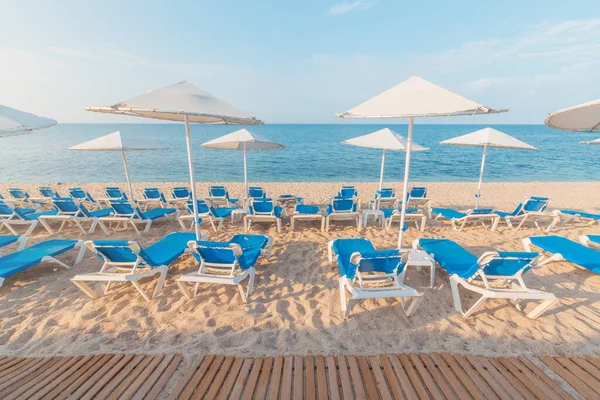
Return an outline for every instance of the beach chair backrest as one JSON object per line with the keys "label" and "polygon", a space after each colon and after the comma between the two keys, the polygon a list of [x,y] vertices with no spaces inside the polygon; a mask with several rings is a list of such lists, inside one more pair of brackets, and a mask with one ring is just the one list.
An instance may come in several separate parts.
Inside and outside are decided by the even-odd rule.
{"label": "beach chair backrest", "polygon": [[151,260],[146,254],[142,248],[137,242],[122,240],[97,240],[93,241],[88,241],[85,243],[86,247],[92,251],[95,255],[106,263],[114,265],[135,267],[142,266],[154,266]]}
{"label": "beach chair backrest", "polygon": [[520,272],[524,273],[538,264],[540,258],[538,252],[490,252],[483,255],[480,260],[484,274],[490,276],[513,276]]}
{"label": "beach chair backrest", "polygon": [[0,202],[0,218],[2,218],[6,219],[11,218],[14,214],[13,208],[12,208],[7,204],[9,203]]}
{"label": "beach chair backrest", "polygon": [[356,212],[357,206],[357,201],[353,198],[346,198],[337,196],[332,199],[331,204],[331,209],[332,213],[341,213]]}
{"label": "beach chair backrest", "polygon": [[90,212],[84,204],[79,204],[79,208],[80,214],[86,217],[91,218],[95,218]]}
{"label": "beach chair backrest", "polygon": [[63,198],[58,197],[52,199],[53,206],[59,214],[68,215],[74,215],[78,214],[80,210],[77,204],[73,200],[73,199],[69,197]]}
{"label": "beach chair backrest", "polygon": [[409,198],[418,199],[423,199],[427,197],[427,188],[425,187],[414,187],[410,189],[409,194]]}
{"label": "beach chair backrest", "polygon": [[20,208],[16,207],[12,209],[14,210],[13,211],[14,215],[18,216],[19,218],[23,220],[27,220],[28,218],[25,216],[30,215],[36,215],[34,214],[28,214],[22,211]]}
{"label": "beach chair backrest", "polygon": [[86,198],[86,192],[81,188],[76,187],[72,188],[69,188],[68,190],[71,197],[74,198],[81,200],[85,200]]}
{"label": "beach chair backrest", "polygon": [[137,207],[135,207],[130,203],[126,201],[111,201],[110,204],[115,212],[116,216],[140,217],[142,213]]}
{"label": "beach chair backrest", "polygon": [[339,189],[338,194],[339,197],[348,198],[356,197],[358,196],[358,192],[354,186],[343,186]]}
{"label": "beach chair backrest", "polygon": [[266,193],[262,187],[258,187],[250,186],[248,189],[248,196],[251,198],[266,198]]}
{"label": "beach chair backrest", "polygon": [[251,214],[256,215],[270,215],[274,214],[275,207],[272,199],[266,198],[258,198],[251,201],[249,209]]}
{"label": "beach chair backrest", "polygon": [[15,199],[27,199],[30,197],[28,193],[23,190],[19,188],[10,188],[8,189],[11,196]]}
{"label": "beach chair backrest", "polygon": [[466,212],[466,214],[471,215],[485,215],[492,214],[496,211],[495,210],[494,208],[479,208],[481,209],[477,209],[469,210]]}
{"label": "beach chair backrest", "polygon": [[232,274],[239,265],[243,270],[247,268],[243,258],[239,258],[242,254],[242,250],[239,244],[218,242],[200,241],[193,241],[188,244],[192,254],[201,264],[207,265],[213,267],[230,268]]}
{"label": "beach chair backrest", "polygon": [[187,187],[176,187],[172,189],[172,197],[175,199],[186,199],[190,198],[190,192]]}
{"label": "beach chair backrest", "polygon": [[228,196],[228,192],[225,186],[216,186],[214,185],[209,187],[209,197],[222,198],[227,198]]}
{"label": "beach chair backrest", "polygon": [[47,186],[40,186],[38,189],[40,193],[41,196],[44,197],[49,198],[58,197],[58,193],[51,189],[51,187]]}
{"label": "beach chair backrest", "polygon": [[395,196],[395,191],[391,188],[383,188],[381,189],[376,191],[376,196],[374,196],[378,199],[385,199],[394,198]]}
{"label": "beach chair backrest", "polygon": [[527,199],[527,200],[523,202],[523,206],[522,208],[524,212],[543,212],[548,206],[550,202],[549,198],[532,196]]}
{"label": "beach chair backrest", "polygon": [[163,193],[157,188],[144,188],[143,195],[144,198],[150,200],[159,200],[163,203],[167,203]]}
{"label": "beach chair backrest", "polygon": [[377,250],[369,252],[355,253],[359,255],[351,257],[351,262],[355,265],[358,273],[371,273],[375,272],[386,273],[398,273],[401,266],[403,269],[408,257],[408,253],[403,253],[397,249],[392,250]]}
{"label": "beach chair backrest", "polygon": [[[201,200],[197,200],[197,206],[198,214],[205,214],[209,213],[212,207],[209,207],[209,206],[205,201]],[[188,199],[187,204],[187,208],[190,214],[193,214],[194,210],[193,209],[193,201]]]}
{"label": "beach chair backrest", "polygon": [[120,188],[116,187],[106,187],[105,189],[106,195],[108,198],[113,199],[120,199],[127,200],[127,197],[125,193],[120,190]]}

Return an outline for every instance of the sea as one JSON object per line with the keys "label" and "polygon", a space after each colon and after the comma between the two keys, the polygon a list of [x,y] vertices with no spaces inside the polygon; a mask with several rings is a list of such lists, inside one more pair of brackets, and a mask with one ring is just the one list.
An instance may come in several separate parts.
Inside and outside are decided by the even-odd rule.
{"label": "sea", "polygon": [[[131,180],[135,182],[154,181],[184,181],[189,180],[184,126],[180,123],[138,124],[70,124],[64,123],[38,132],[0,137],[0,182],[111,182],[124,180],[124,172],[120,153],[68,151],[69,147],[118,130],[126,137],[142,138],[168,150],[127,152]],[[381,150],[342,145],[344,140],[388,127],[404,137],[407,133],[407,125],[327,124],[267,124],[248,128],[286,146],[283,150],[248,151],[248,176],[250,182],[366,182],[379,180]],[[599,146],[579,144],[598,137],[592,134],[563,132],[540,125],[490,125],[536,147],[538,151],[488,149],[484,180],[505,182],[556,181],[596,181],[600,177]],[[469,133],[485,127],[481,125],[451,125],[415,124],[413,142],[429,148],[429,152],[413,153],[409,178],[414,181],[432,181],[474,182],[478,180],[483,148],[440,145],[440,141]],[[235,126],[213,125],[191,125],[193,156],[197,181],[218,182],[243,181],[243,152],[201,148],[202,143],[241,128]],[[397,182],[403,180],[405,156],[404,152],[387,152],[384,181]]]}

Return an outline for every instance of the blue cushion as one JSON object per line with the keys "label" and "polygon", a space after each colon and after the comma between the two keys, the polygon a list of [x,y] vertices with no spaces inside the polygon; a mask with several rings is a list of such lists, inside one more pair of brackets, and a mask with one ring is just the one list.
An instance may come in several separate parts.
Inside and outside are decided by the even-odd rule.
{"label": "blue cushion", "polygon": [[590,270],[596,273],[600,273],[600,252],[573,241],[561,236],[538,236],[529,238],[532,244],[551,253],[560,253],[565,260],[577,264]]}
{"label": "blue cushion", "polygon": [[0,277],[6,278],[14,274],[41,263],[43,258],[47,256],[56,256],[72,249],[77,244],[77,240],[48,240],[25,249],[5,256],[0,259]]}
{"label": "blue cushion", "polygon": [[268,243],[268,237],[264,235],[250,234],[236,234],[230,239],[229,243],[234,243],[240,245],[242,250],[247,249],[253,247],[258,247],[262,249],[266,247]]}
{"label": "blue cushion", "polygon": [[340,268],[340,276],[353,277],[355,267],[351,265],[350,260],[351,255],[356,252],[365,253],[375,251],[375,248],[369,240],[362,238],[351,238],[349,239],[338,239],[333,242],[332,247],[333,252],[337,257],[337,261]]}
{"label": "blue cushion", "polygon": [[298,204],[300,205],[296,205],[295,210],[297,213],[302,214],[309,215],[320,214],[320,209],[318,206],[312,205],[302,205]]}
{"label": "blue cushion", "polygon": [[432,255],[437,263],[451,275],[455,274],[464,279],[470,279],[480,268],[477,263],[478,258],[455,242],[447,239],[421,238],[418,243],[426,252]]}
{"label": "blue cushion", "polygon": [[579,211],[571,210],[560,210],[561,213],[571,215],[576,215],[580,216],[584,218],[591,219],[600,220],[600,214],[597,214]]}
{"label": "blue cushion", "polygon": [[3,247],[16,242],[19,238],[21,236],[15,235],[2,235],[4,236],[0,236],[0,247]]}
{"label": "blue cushion", "polygon": [[154,220],[176,212],[177,210],[174,208],[156,208],[143,212],[139,212],[143,219],[147,219]]}
{"label": "blue cushion", "polygon": [[432,208],[432,212],[437,215],[439,215],[445,218],[450,219],[459,219],[464,217],[467,215],[464,213],[453,209],[447,208]]}

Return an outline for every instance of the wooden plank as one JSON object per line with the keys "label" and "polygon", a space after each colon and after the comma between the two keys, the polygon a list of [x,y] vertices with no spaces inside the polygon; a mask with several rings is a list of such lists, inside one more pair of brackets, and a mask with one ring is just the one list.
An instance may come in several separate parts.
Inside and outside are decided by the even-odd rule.
{"label": "wooden plank", "polygon": [[119,400],[132,399],[138,391],[144,384],[153,373],[158,366],[164,361],[165,355],[156,355],[158,356],[153,356],[152,360],[148,364],[143,370],[133,381],[125,391],[119,396]]}
{"label": "wooden plank", "polygon": [[177,354],[171,361],[169,365],[161,375],[159,379],[155,380],[155,384],[145,397],[145,400],[154,400],[158,398],[173,376],[173,375],[183,360],[183,355]]}
{"label": "wooden plank", "polygon": [[[468,399],[473,398],[478,399],[482,399],[482,397],[479,393],[466,373],[454,362],[454,365],[461,374],[460,378],[446,360],[436,353],[430,355],[431,359],[444,377],[450,386],[460,399]],[[471,392],[472,390],[475,395],[474,397]],[[467,384],[470,388],[466,388]]]}
{"label": "wooden plank", "polygon": [[376,382],[378,391],[379,391],[380,395],[383,400],[388,400],[386,399],[392,400],[392,396],[387,383],[380,364],[378,358],[371,355],[368,359],[372,373]]}
{"label": "wooden plank", "polygon": [[27,370],[36,365],[40,362],[41,358],[24,358],[21,362],[16,364],[5,370],[0,373],[0,378],[7,379],[6,377],[13,376]]}
{"label": "wooden plank", "polygon": [[552,357],[543,356],[538,358],[543,362],[572,387],[583,396],[587,399],[595,399],[599,398],[597,394],[585,384],[573,373],[566,368]]}
{"label": "wooden plank", "polygon": [[11,374],[12,371],[16,371],[31,363],[37,359],[27,358],[16,358],[11,362],[9,362],[4,365],[2,369],[0,369],[0,378],[7,375]]}
{"label": "wooden plank", "polygon": [[[46,387],[56,376],[60,376],[63,372],[71,367],[82,359],[81,355],[75,357],[61,357],[61,363],[54,366],[56,367],[52,370],[48,370],[44,373],[39,375],[26,384],[22,385],[7,396],[5,400],[13,400],[21,396],[24,398],[28,398],[33,394],[43,387]],[[50,388],[46,390],[52,390]]]}
{"label": "wooden plank", "polygon": [[580,367],[594,378],[594,379],[599,382],[596,384],[600,384],[600,369],[592,364],[587,359],[581,358],[577,357],[579,358],[570,358],[571,361]]}
{"label": "wooden plank", "polygon": [[88,391],[81,398],[81,400],[89,400],[93,398],[97,393],[103,389],[105,385],[123,369],[134,357],[134,355],[125,355],[107,371],[97,381],[94,385],[90,387]]}
{"label": "wooden plank", "polygon": [[367,392],[369,399],[378,399],[379,397],[376,385],[372,375],[370,369],[366,356],[357,356],[358,363]]}
{"label": "wooden plank", "polygon": [[226,358],[223,356],[217,356],[211,365],[206,372],[191,398],[195,400],[202,399],[209,389],[212,383],[215,376],[219,371]]}
{"label": "wooden plank", "polygon": [[538,378],[542,381],[549,387],[559,396],[565,400],[569,400],[573,397],[570,395],[559,386],[557,382],[544,373],[538,366],[528,359],[524,357],[519,357],[518,360],[524,365]]}
{"label": "wooden plank", "polygon": [[340,387],[340,382],[338,376],[338,369],[336,363],[335,357],[331,356],[326,357],[327,370],[327,374],[330,398],[333,400],[341,400]]}
{"label": "wooden plank", "polygon": [[344,400],[349,399],[353,399],[354,397],[348,366],[345,356],[340,355],[336,357],[338,365],[339,370],[340,382],[343,396]]}
{"label": "wooden plank", "polygon": [[186,384],[186,385],[179,395],[176,398],[174,393],[168,398],[173,399],[186,400],[190,399],[199,384],[204,376],[206,372],[216,357],[213,355],[207,355],[202,361],[198,368],[194,372],[192,376]]}
{"label": "wooden plank", "polygon": [[[233,356],[229,356],[225,358],[218,371],[210,383],[210,388],[207,392],[205,398],[207,399],[214,400],[217,396],[221,390],[222,385],[230,371],[231,366],[235,360]],[[200,394],[197,395],[200,396]]]}
{"label": "wooden plank", "polygon": [[293,362],[293,356],[286,356],[284,359],[283,369],[283,373],[281,387],[279,398],[283,400],[290,400],[292,393],[292,384]]}
{"label": "wooden plank", "polygon": [[[273,365],[273,358],[269,357],[264,359],[256,389],[255,390],[255,399],[265,399],[267,391],[270,375],[271,377],[271,369]],[[234,399],[234,396],[229,398]]]}
{"label": "wooden plank", "polygon": [[186,387],[204,360],[204,357],[201,357],[193,362],[185,369],[183,374],[179,380],[177,384],[170,393],[168,399],[171,400],[177,399]]}
{"label": "wooden plank", "polygon": [[426,369],[423,363],[419,357],[416,354],[412,353],[408,355],[415,368],[421,379],[425,385],[430,395],[430,397],[436,400],[444,399],[439,389],[435,383],[431,374],[431,372]]}
{"label": "wooden plank", "polygon": [[400,383],[400,385],[406,397],[411,400],[414,399],[419,399],[418,395],[401,363],[397,355],[389,355],[387,357],[392,365],[394,370],[394,372]]}
{"label": "wooden plank", "polygon": [[68,363],[74,357],[52,357],[48,363],[44,366],[39,368],[35,371],[31,372],[27,375],[22,377],[4,390],[3,399],[7,399],[16,395],[14,393],[23,393],[46,377],[62,367],[63,365]]}
{"label": "wooden plank", "polygon": [[521,384],[525,386],[529,392],[530,392],[537,398],[552,398],[552,391],[546,392],[544,387],[536,384],[527,375],[522,372],[523,367],[516,360],[516,364],[507,359],[508,358],[500,357],[496,360],[501,364],[513,375],[519,380]]}
{"label": "wooden plank", "polygon": [[366,392],[365,392],[363,380],[361,376],[357,361],[355,356],[350,355],[346,357],[348,362],[351,379],[354,389],[355,394],[357,399],[366,399]]}
{"label": "wooden plank", "polygon": [[383,355],[379,355],[379,362],[382,367],[385,378],[389,386],[394,399],[405,399],[407,398],[402,391],[402,389],[399,382],[389,358]]}
{"label": "wooden plank", "polygon": [[600,386],[598,381],[591,375],[569,359],[564,357],[554,357],[555,360],[562,365],[597,394],[600,394]]}
{"label": "wooden plank", "polygon": [[305,391],[307,399],[316,399],[316,391],[315,368],[315,363],[314,356],[310,355],[305,357]]}
{"label": "wooden plank", "polygon": [[97,394],[97,398],[101,398],[103,399],[109,396],[132,372],[143,360],[147,356],[141,355],[136,355],[110,382],[106,384],[104,388]]}
{"label": "wooden plank", "polygon": [[480,374],[499,396],[502,399],[506,398],[523,399],[523,396],[513,388],[511,388],[509,384],[499,372],[488,363],[487,365],[481,361],[486,359],[480,357],[476,357],[469,355],[464,356],[472,366],[473,365]]}
{"label": "wooden plank", "polygon": [[399,357],[400,362],[413,387],[417,393],[419,398],[425,399],[426,398],[430,398],[430,396],[422,381],[420,380],[418,375],[410,360],[406,354],[400,354]]}
{"label": "wooden plank", "polygon": [[[555,392],[553,388],[549,386],[533,372],[523,363],[517,358],[504,358],[503,363],[511,363],[517,369],[519,373],[523,375],[530,381],[532,385],[540,389],[530,389],[537,396],[541,398],[547,398],[553,400],[562,400],[562,397]],[[516,374],[518,372],[512,372]],[[519,374],[519,380],[521,377]]]}
{"label": "wooden plank", "polygon": [[249,358],[245,358],[243,363],[230,396],[231,399],[239,399],[241,396],[247,380],[251,367],[253,363],[253,359]]}
{"label": "wooden plank", "polygon": [[236,357],[231,368],[230,372],[222,386],[222,390],[218,393],[217,399],[221,400],[225,400],[228,398],[231,391],[232,390],[238,376],[238,374],[242,366],[244,359],[240,357]]}
{"label": "wooden plank", "polygon": [[304,398],[304,360],[302,356],[295,356],[294,359],[293,394],[293,399],[300,399]]}
{"label": "wooden plank", "polygon": [[89,368],[90,368],[104,357],[103,355],[97,355],[93,356],[89,355],[83,357],[76,363],[67,369],[62,371],[58,374],[54,374],[26,392],[23,397],[34,400],[38,400],[42,398],[47,399],[49,398],[54,399],[57,395],[63,391],[74,381]]}
{"label": "wooden plank", "polygon": [[505,367],[496,359],[486,357],[486,361],[491,364],[495,368],[502,374],[512,387],[519,391],[523,397],[524,397],[528,400],[535,400],[535,395],[531,391],[527,389],[525,385],[518,379]]}
{"label": "wooden plank", "polygon": [[600,368],[600,358],[588,358],[587,360],[592,364],[598,368]]}
{"label": "wooden plank", "polygon": [[242,399],[249,400],[253,398],[253,395],[257,385],[260,372],[262,368],[263,359],[256,359],[253,364],[251,369],[243,395]]}
{"label": "wooden plank", "polygon": [[[420,354],[417,356],[423,364],[426,370],[431,376],[437,386],[445,398],[450,399],[454,399],[458,400],[457,394],[456,394],[454,389],[449,383],[441,372],[439,366],[431,359],[429,355],[424,354]],[[470,395],[464,390],[464,396],[460,399],[470,399]],[[458,384],[456,389],[458,390],[462,389],[462,385]]]}
{"label": "wooden plank", "polygon": [[[148,377],[135,393],[132,399],[137,400],[148,399],[147,395],[161,379],[162,376],[167,369],[173,361],[178,355],[172,354],[164,357],[164,358],[161,362]],[[167,376],[165,383],[169,380],[170,376]],[[158,391],[158,392],[162,391],[162,386]]]}
{"label": "wooden plank", "polygon": [[325,358],[321,355],[317,355],[315,358],[316,369],[317,385],[317,390],[318,398],[324,400],[328,399],[328,392],[326,372],[325,362]]}
{"label": "wooden plank", "polygon": [[[48,398],[65,399],[73,394],[89,381],[92,385],[95,381],[92,377],[96,375],[96,373],[104,368],[111,361],[114,363],[115,356],[110,354],[104,354],[100,359],[93,363],[91,362],[81,366],[80,370],[75,372],[73,375],[76,379],[71,379],[71,377],[65,381],[69,384],[62,388],[59,386],[52,392],[47,394],[44,398]],[[53,392],[57,392],[55,396],[52,395]]]}
{"label": "wooden plank", "polygon": [[275,357],[272,371],[270,387],[268,398],[271,400],[278,400],[279,396],[281,381],[283,362],[283,357],[279,356]]}
{"label": "wooden plank", "polygon": [[[499,400],[499,398],[493,390],[477,372],[473,366],[461,356],[457,354],[453,355],[446,353],[441,354],[435,353],[431,355],[435,361],[439,359],[438,363],[444,372],[445,368],[449,368],[447,379],[449,379],[450,375],[454,374],[474,399],[479,400],[485,398],[492,400]],[[457,392],[460,396],[461,394]]]}
{"label": "wooden plank", "polygon": [[139,363],[132,371],[132,372],[125,377],[116,387],[109,395],[107,399],[112,400],[120,399],[120,397],[130,386],[135,380],[153,360],[155,358],[152,356],[145,356]]}
{"label": "wooden plank", "polygon": [[0,399],[6,398],[9,394],[13,392],[15,388],[29,382],[38,375],[46,370],[51,369],[54,364],[59,361],[58,357],[41,358],[36,364],[32,365],[28,369],[23,369],[19,372],[7,376],[2,380],[0,382]]}
{"label": "wooden plank", "polygon": [[125,356],[122,354],[118,354],[113,356],[110,360],[93,374],[89,375],[85,374],[86,379],[80,378],[78,387],[72,392],[72,398],[81,398],[94,386],[96,382],[100,381],[103,377],[117,365],[118,365]]}

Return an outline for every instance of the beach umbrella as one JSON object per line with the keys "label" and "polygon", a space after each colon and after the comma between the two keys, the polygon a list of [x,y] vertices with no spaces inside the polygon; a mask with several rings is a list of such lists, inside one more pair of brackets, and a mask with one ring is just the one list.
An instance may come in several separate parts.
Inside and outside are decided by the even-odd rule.
{"label": "beach umbrella", "polygon": [[70,147],[68,150],[84,151],[107,151],[120,152],[121,154],[130,196],[132,201],[135,199],[129,175],[126,156],[126,151],[138,151],[161,150],[166,150],[167,148],[161,147],[157,147],[150,142],[142,139],[129,137],[124,138],[119,130],[107,135]]}
{"label": "beach umbrella", "polygon": [[440,142],[440,144],[459,146],[483,147],[483,151],[481,163],[479,180],[476,198],[476,209],[478,209],[481,190],[483,176],[487,150],[489,148],[517,149],[522,150],[537,150],[536,148],[507,134],[488,127],[477,131]]}
{"label": "beach umbrella", "polygon": [[219,99],[187,82],[183,81],[178,83],[157,89],[125,101],[110,106],[100,107],[86,107],[88,111],[114,114],[118,114],[181,122],[185,123],[186,141],[193,206],[195,231],[197,240],[201,240],[198,221],[198,214],[190,130],[190,123],[213,124],[259,125],[263,122],[224,101]]}
{"label": "beach umbrella", "polygon": [[206,142],[201,145],[202,147],[215,149],[230,150],[243,150],[244,170],[244,183],[246,200],[248,195],[247,174],[247,150],[273,150],[285,148],[285,145],[271,141],[259,134],[251,132],[246,129],[241,129],[236,131]]}
{"label": "beach umbrella", "polygon": [[600,139],[595,139],[597,140],[589,141],[584,141],[580,142],[580,144],[593,145],[600,145]]}
{"label": "beach umbrella", "polygon": [[0,105],[0,134],[19,133],[24,133],[46,128],[56,125],[58,122],[52,119],[38,116],[37,115],[22,111],[2,105]]}
{"label": "beach umbrella", "polygon": [[[408,130],[402,200],[407,198],[414,118],[460,116],[497,113],[509,111],[505,109],[495,109],[487,107],[465,98],[421,78],[414,76],[353,108],[336,116],[343,118],[408,118]],[[402,205],[400,226],[404,226],[407,202],[403,200]],[[398,244],[401,248],[404,230],[400,230]]]}
{"label": "beach umbrella", "polygon": [[600,99],[567,108],[550,113],[544,122],[548,126],[552,128],[569,131],[584,132],[589,132],[600,131]]}
{"label": "beach umbrella", "polygon": [[[385,163],[386,150],[397,151],[407,151],[407,139],[388,128],[384,128],[375,132],[343,141],[342,143],[362,147],[378,149],[382,150],[381,168],[380,172],[379,189],[380,191],[382,188]],[[430,150],[413,142],[412,147],[412,152],[422,152]]]}

